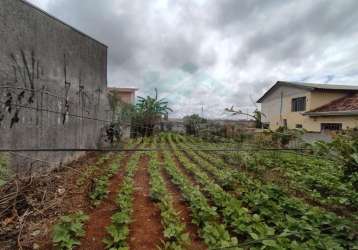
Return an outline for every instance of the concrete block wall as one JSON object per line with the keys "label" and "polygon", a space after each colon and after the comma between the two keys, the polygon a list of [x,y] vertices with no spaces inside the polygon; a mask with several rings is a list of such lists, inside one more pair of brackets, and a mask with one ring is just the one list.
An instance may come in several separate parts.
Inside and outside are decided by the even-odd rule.
{"label": "concrete block wall", "polygon": [[[107,98],[107,47],[103,44],[65,24],[22,0],[0,0],[0,148],[96,148],[103,139],[103,129],[110,117],[110,110]],[[12,165],[19,171],[29,168],[29,163],[34,168],[43,169],[77,158],[80,154],[61,152],[56,153],[44,152],[37,153],[27,153],[12,157]],[[38,159],[43,161],[35,161],[30,159]]]}

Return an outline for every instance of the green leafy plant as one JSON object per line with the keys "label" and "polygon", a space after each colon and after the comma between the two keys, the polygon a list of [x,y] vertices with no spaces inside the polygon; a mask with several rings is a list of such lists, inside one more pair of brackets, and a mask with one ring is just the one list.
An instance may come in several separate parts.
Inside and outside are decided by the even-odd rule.
{"label": "green leafy plant", "polygon": [[123,182],[117,196],[116,203],[118,207],[118,211],[114,213],[111,219],[111,225],[107,226],[107,231],[108,235],[103,241],[106,245],[106,249],[117,250],[123,250],[128,249],[127,243],[127,239],[129,234],[129,225],[131,221],[132,212],[132,206],[134,187],[134,182],[133,178],[136,170],[138,161],[141,154],[136,153],[129,161]]}
{"label": "green leafy plant", "polygon": [[[254,245],[258,247],[294,248],[297,244],[307,249],[323,248],[330,246],[334,249],[350,248],[354,246],[357,235],[355,228],[351,222],[340,218],[332,213],[323,212],[306,204],[299,200],[288,196],[278,185],[266,184],[257,179],[253,179],[243,172],[229,166],[221,158],[207,152],[186,150],[186,155],[180,150],[176,150],[177,146],[169,139],[170,143],[183,167],[193,174],[198,182],[202,185],[202,189],[209,195],[223,216],[225,223],[231,227],[240,237],[245,236],[251,241],[260,240]],[[233,184],[239,199],[224,191],[219,186],[212,183],[212,177],[220,186],[224,186],[221,180],[227,174],[233,176]],[[275,164],[276,159],[270,159],[273,155],[265,152],[265,156],[253,162],[261,164]],[[315,165],[305,166],[303,173],[315,170]],[[299,161],[306,164],[313,159],[302,156]],[[317,179],[322,173],[322,169],[318,169],[321,173],[313,172],[308,173]],[[333,168],[324,174],[323,179],[327,179]],[[261,240],[274,236],[275,240],[265,241]],[[250,162],[252,155],[246,155],[246,161]],[[287,158],[292,159],[292,154],[283,154]],[[186,148],[183,144],[179,143],[180,148]],[[276,163],[281,166],[284,164],[280,161]],[[194,160],[194,165],[190,160]],[[201,160],[196,156],[200,156]]]}
{"label": "green leafy plant", "polygon": [[89,196],[91,200],[95,206],[99,205],[101,201],[102,200],[106,197],[109,191],[107,190],[108,188],[108,180],[109,180],[108,176],[101,176],[100,178],[96,179],[95,180],[93,189]]}
{"label": "green leafy plant", "polygon": [[138,101],[136,104],[136,111],[133,115],[132,124],[132,131],[134,135],[139,135],[143,137],[148,136],[152,136],[155,124],[159,121],[164,117],[168,115],[168,113],[173,110],[168,106],[168,102],[163,99],[158,99],[158,92],[155,88],[155,97],[147,96],[146,98],[138,96]]}
{"label": "green leafy plant", "polygon": [[[230,235],[226,227],[218,223],[219,217],[217,213],[215,208],[210,206],[206,198],[201,192],[198,187],[192,186],[185,176],[178,171],[173,161],[169,152],[163,151],[165,161],[164,168],[167,172],[171,178],[172,182],[181,190],[184,198],[188,203],[192,212],[192,220],[200,229],[200,235],[204,240],[205,243],[211,247],[215,248],[225,247],[237,244],[237,237],[230,237],[222,238],[222,235]],[[213,233],[214,230],[222,233]]]}
{"label": "green leafy plant", "polygon": [[189,241],[189,236],[185,231],[185,225],[179,221],[179,215],[174,209],[172,199],[165,187],[165,183],[160,173],[159,167],[159,163],[156,158],[155,152],[147,153],[150,158],[149,164],[150,184],[150,195],[153,200],[158,203],[161,213],[161,219],[164,230],[163,232],[165,240],[163,248],[173,250],[186,249],[190,240]]}
{"label": "green leafy plant", "polygon": [[53,230],[53,242],[55,246],[59,249],[72,249],[76,246],[80,245],[79,237],[84,236],[85,232],[83,228],[84,222],[88,220],[88,216],[81,211],[74,214],[63,216],[59,219],[58,223],[54,225]]}
{"label": "green leafy plant", "polygon": [[10,171],[8,167],[8,159],[6,155],[2,154],[0,154],[0,187],[5,184],[11,175]]}

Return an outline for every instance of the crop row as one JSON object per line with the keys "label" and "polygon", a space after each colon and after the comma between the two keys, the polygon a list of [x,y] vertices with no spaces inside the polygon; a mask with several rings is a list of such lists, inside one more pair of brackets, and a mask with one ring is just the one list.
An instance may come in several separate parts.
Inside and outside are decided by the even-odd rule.
{"label": "crop row", "polygon": [[111,220],[111,225],[107,227],[107,231],[108,235],[104,240],[107,249],[127,249],[127,240],[129,233],[129,223],[130,225],[133,210],[132,207],[133,203],[134,181],[134,177],[138,164],[139,159],[141,155],[140,153],[135,153],[130,159],[127,165],[127,169],[122,183],[116,199],[116,205],[118,206],[118,210],[112,215]]}
{"label": "crop row", "polygon": [[201,192],[197,186],[193,186],[186,176],[181,173],[177,168],[169,151],[163,151],[164,159],[164,168],[170,177],[172,182],[180,189],[185,200],[189,205],[192,213],[192,220],[199,228],[199,233],[201,237],[207,245],[213,248],[220,248],[232,246],[237,244],[237,240],[235,237],[231,237],[225,226],[219,222],[220,218],[215,208],[210,206],[206,198]]}
{"label": "crop row", "polygon": [[173,202],[172,198],[167,189],[163,178],[160,171],[161,168],[156,155],[154,152],[146,153],[149,157],[149,169],[148,167],[150,178],[150,196],[153,201],[157,203],[158,207],[160,208],[161,220],[164,229],[163,232],[165,240],[163,248],[166,249],[176,249],[174,250],[186,249],[190,241],[189,236],[185,231],[185,224],[181,223],[179,219],[179,213],[176,212],[173,206]]}
{"label": "crop row", "polygon": [[347,205],[353,207],[358,207],[358,195],[353,186],[352,182],[342,182],[343,171],[338,163],[318,158],[307,157],[284,153],[274,155],[270,154],[260,154],[256,154],[249,158],[249,164],[254,161],[259,163],[267,168],[273,168],[279,166],[284,166],[285,177],[295,184],[297,188],[311,194],[315,198],[321,201],[321,203],[335,205],[333,204]]}
{"label": "crop row", "polygon": [[[227,183],[229,178],[231,187],[236,186],[240,192],[240,197],[244,205],[250,208],[250,211],[261,215],[268,223],[281,232],[296,232],[292,238],[305,243],[310,248],[322,246],[338,247],[340,245],[349,246],[353,243],[354,231],[351,224],[330,213],[323,213],[320,210],[311,208],[296,199],[289,198],[278,186],[269,184],[264,185],[258,181],[253,181],[246,175],[230,168],[220,159],[204,152],[187,152],[190,157],[200,166],[212,175],[220,184]],[[238,183],[235,185],[230,181],[235,179]],[[231,180],[228,176],[232,176]],[[332,228],[326,228],[333,226]]]}
{"label": "crop row", "polygon": [[210,197],[221,213],[225,223],[227,225],[236,233],[238,237],[244,241],[249,241],[261,239],[267,239],[254,244],[258,247],[262,246],[262,247],[266,246],[276,247],[284,243],[284,236],[283,236],[276,240],[271,240],[266,238],[272,238],[275,234],[275,229],[267,225],[258,214],[250,214],[248,210],[244,207],[242,205],[241,201],[223,189],[216,183],[212,182],[208,175],[188,159],[182,151],[177,150],[177,145],[173,143],[170,138],[170,143],[179,161],[186,170],[194,175],[197,181],[201,184],[202,188]]}
{"label": "crop row", "polygon": [[[124,157],[124,154],[120,152],[114,156],[111,156],[108,154],[105,155],[105,158],[102,157],[96,164],[97,167],[105,168],[105,170],[102,175],[92,180],[92,184],[91,191],[89,195],[91,201],[94,206],[98,206],[101,202],[103,199],[107,197],[109,190],[108,192],[109,179],[118,171],[121,166],[121,162]],[[104,161],[109,159],[110,157],[114,157],[109,167],[104,165]],[[134,148],[138,145],[132,141],[131,140],[128,144],[128,148]]]}
{"label": "crop row", "polygon": [[[261,150],[251,150],[248,152],[235,152],[229,153],[227,152],[222,155],[227,163],[244,165],[248,170],[263,175],[267,170],[278,169],[283,173],[282,178],[290,182],[290,187],[304,192],[322,204],[329,205],[344,205],[355,209],[358,205],[358,193],[355,191],[353,183],[349,181],[342,181],[343,170],[340,162],[310,155],[301,155],[296,153],[284,151],[275,151],[273,152]],[[193,143],[203,143],[203,141],[199,139],[191,137],[185,137]],[[217,146],[217,144],[209,143],[204,143],[207,146]]]}

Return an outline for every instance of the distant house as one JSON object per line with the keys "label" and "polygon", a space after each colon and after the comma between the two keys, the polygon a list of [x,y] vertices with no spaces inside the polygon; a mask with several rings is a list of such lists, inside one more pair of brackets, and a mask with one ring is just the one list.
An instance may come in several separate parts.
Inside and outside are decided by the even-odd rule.
{"label": "distant house", "polygon": [[129,104],[134,104],[135,100],[135,92],[139,89],[135,88],[120,88],[110,87],[112,88],[108,88],[109,92],[116,97],[116,98],[124,103]]}
{"label": "distant house", "polygon": [[131,119],[127,114],[119,111],[123,111],[127,105],[128,104],[134,105],[135,103],[135,92],[139,89],[135,88],[120,88],[110,87],[112,88],[108,88],[108,90],[109,94],[113,97],[116,102],[114,103],[116,107],[113,107],[113,115],[112,119],[115,120],[120,120],[121,122],[121,128],[122,138],[129,138],[131,129],[130,122],[131,124]]}
{"label": "distant house", "polygon": [[274,130],[281,126],[291,129],[296,128],[302,128],[314,132],[318,132],[328,130],[337,130],[358,127],[358,86],[324,84],[304,83],[278,81],[256,102],[261,103],[261,110],[265,115],[262,120],[269,125],[270,129]]}

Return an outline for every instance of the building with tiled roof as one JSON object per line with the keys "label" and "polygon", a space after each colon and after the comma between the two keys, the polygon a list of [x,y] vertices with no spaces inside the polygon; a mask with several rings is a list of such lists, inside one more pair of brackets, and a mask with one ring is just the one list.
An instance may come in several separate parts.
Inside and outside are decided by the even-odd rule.
{"label": "building with tiled roof", "polygon": [[257,102],[261,104],[261,111],[265,114],[264,118],[264,122],[268,124],[271,129],[276,129],[281,126],[286,127],[291,129],[296,128],[302,128],[309,131],[318,132],[325,130],[337,130],[358,127],[358,86],[350,85],[339,85],[327,84],[307,83],[287,82],[279,81],[268,90],[264,94]]}

